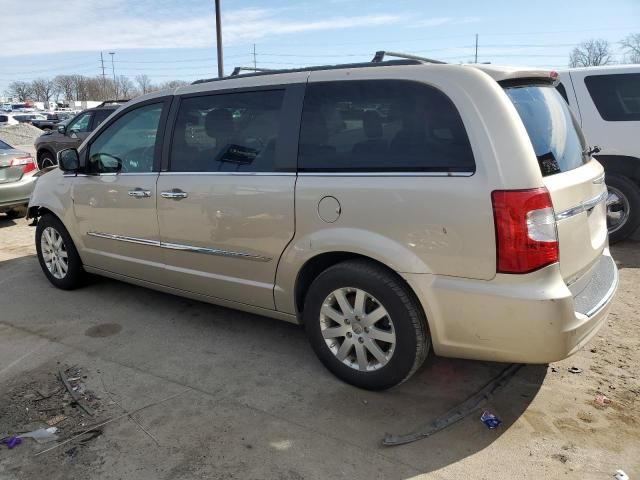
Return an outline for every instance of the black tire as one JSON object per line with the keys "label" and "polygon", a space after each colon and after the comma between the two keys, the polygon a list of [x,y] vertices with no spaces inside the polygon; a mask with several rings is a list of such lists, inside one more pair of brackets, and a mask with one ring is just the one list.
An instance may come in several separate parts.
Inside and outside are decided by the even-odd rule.
{"label": "black tire", "polygon": [[[355,386],[370,390],[383,390],[400,384],[409,378],[424,362],[430,346],[430,339],[425,316],[414,294],[399,277],[385,268],[367,260],[350,260],[335,265],[322,272],[311,285],[305,299],[303,317],[306,333],[313,348],[322,363],[340,379]],[[395,333],[395,347],[387,363],[372,371],[357,370],[339,360],[327,344],[323,336],[320,313],[323,303],[331,293],[341,288],[361,289],[376,299],[387,311]],[[350,337],[355,345],[355,329]],[[375,361],[369,352],[366,358]],[[355,353],[355,347],[348,350]],[[353,323],[350,328],[355,328]]]}
{"label": "black tire", "polygon": [[55,156],[51,152],[47,151],[43,151],[38,157],[37,163],[40,170],[49,166],[57,165],[57,161]]}
{"label": "black tire", "polygon": [[640,225],[640,186],[631,179],[622,175],[612,174],[606,174],[606,183],[610,190],[618,192],[624,196],[625,202],[628,207],[628,215],[625,222],[613,230],[609,227],[609,235],[610,243],[616,243],[623,240],[632,234]]}
{"label": "black tire", "polygon": [[[82,262],[75,246],[67,230],[59,219],[51,214],[45,214],[39,220],[36,229],[36,247],[38,259],[41,267],[45,275],[52,284],[58,288],[66,290],[72,290],[84,285],[86,282],[86,274],[83,268]],[[42,235],[48,227],[54,230],[62,237],[62,244],[67,256],[67,272],[60,278],[55,277],[47,266],[43,256]]]}

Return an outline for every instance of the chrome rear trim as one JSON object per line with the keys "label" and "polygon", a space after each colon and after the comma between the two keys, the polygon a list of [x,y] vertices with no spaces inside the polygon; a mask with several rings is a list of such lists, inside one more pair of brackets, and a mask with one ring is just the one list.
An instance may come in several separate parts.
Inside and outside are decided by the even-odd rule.
{"label": "chrome rear trim", "polygon": [[180,244],[161,242],[161,247],[163,248],[175,250],[188,251],[196,253],[201,253],[211,255],[235,258],[240,258],[263,262],[271,261],[271,258],[263,256],[242,252],[229,251],[225,250]]}
{"label": "chrome rear trim", "polygon": [[595,197],[586,201],[582,202],[578,205],[565,210],[556,214],[555,217],[557,221],[563,220],[579,214],[588,211],[592,209],[602,202],[606,201],[608,194],[606,190]]}
{"label": "chrome rear trim", "polygon": [[94,237],[120,241],[137,244],[157,247],[174,250],[186,251],[211,255],[245,259],[250,260],[264,262],[269,262],[273,258],[264,256],[242,252],[229,251],[220,249],[201,247],[183,244],[164,242],[148,239],[121,235],[98,232],[88,232],[87,235]]}

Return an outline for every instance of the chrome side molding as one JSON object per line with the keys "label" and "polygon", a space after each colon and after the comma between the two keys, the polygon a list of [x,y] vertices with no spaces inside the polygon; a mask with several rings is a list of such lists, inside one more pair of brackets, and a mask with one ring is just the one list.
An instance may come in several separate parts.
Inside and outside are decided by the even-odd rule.
{"label": "chrome side molding", "polygon": [[150,246],[160,246],[160,241],[152,240],[143,238],[126,236],[106,233],[98,232],[88,232],[87,235],[95,237],[108,239]]}
{"label": "chrome side molding", "polygon": [[555,217],[556,221],[563,220],[584,212],[588,212],[594,208],[600,203],[606,201],[609,192],[605,191],[593,198],[586,201],[582,202],[578,205],[565,210],[556,214]]}
{"label": "chrome side molding", "polygon": [[197,253],[234,258],[238,258],[262,262],[269,262],[273,258],[244,252],[238,252],[212,248],[201,247],[189,245],[164,242],[142,238],[92,231],[87,233],[89,236],[132,243],[149,246],[153,246],[168,249],[175,250],[188,251]]}

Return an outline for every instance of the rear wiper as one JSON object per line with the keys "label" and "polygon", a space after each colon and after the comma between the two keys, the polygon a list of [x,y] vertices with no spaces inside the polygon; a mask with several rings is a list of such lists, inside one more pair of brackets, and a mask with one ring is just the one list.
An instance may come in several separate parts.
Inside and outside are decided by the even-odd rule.
{"label": "rear wiper", "polygon": [[602,149],[598,146],[594,146],[592,147],[588,147],[582,152],[587,156],[591,156],[600,152],[601,150]]}

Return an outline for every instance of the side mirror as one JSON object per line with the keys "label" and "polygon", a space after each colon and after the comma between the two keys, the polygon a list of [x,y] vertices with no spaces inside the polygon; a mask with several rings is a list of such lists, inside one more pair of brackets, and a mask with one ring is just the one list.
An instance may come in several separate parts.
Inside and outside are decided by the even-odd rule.
{"label": "side mirror", "polygon": [[57,125],[57,128],[58,132],[64,135],[66,132],[66,126],[64,125]]}
{"label": "side mirror", "polygon": [[78,151],[74,148],[70,148],[68,149],[64,149],[57,153],[57,160],[59,168],[64,172],[76,172],[79,168],[80,164]]}

